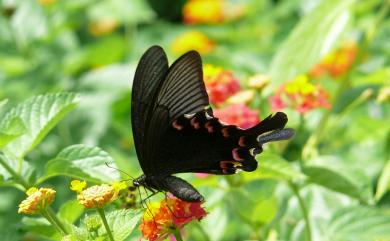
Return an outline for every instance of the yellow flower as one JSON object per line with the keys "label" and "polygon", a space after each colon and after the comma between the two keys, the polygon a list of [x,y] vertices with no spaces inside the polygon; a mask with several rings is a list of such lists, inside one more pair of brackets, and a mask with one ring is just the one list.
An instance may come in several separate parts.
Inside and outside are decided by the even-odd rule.
{"label": "yellow flower", "polygon": [[114,191],[118,193],[122,190],[126,189],[127,187],[126,182],[122,181],[123,182],[115,181],[111,186],[113,187]]}
{"label": "yellow flower", "polygon": [[203,67],[203,72],[205,80],[213,82],[219,74],[223,72],[223,68],[221,67],[209,64],[205,64]]}
{"label": "yellow flower", "polygon": [[45,208],[51,204],[54,200],[56,191],[50,188],[42,188],[38,189],[34,187],[35,188],[31,188],[25,193],[29,196],[19,204],[18,214],[19,213],[30,214],[34,214]]}
{"label": "yellow flower", "polygon": [[179,36],[175,39],[173,40],[172,45],[172,50],[176,55],[180,55],[191,50],[195,50],[199,52],[201,54],[205,54],[209,53],[213,50],[214,46],[214,44],[207,36],[200,32],[196,31],[188,31]]}
{"label": "yellow flower", "polygon": [[73,181],[72,179],[70,189],[73,191],[79,192],[78,193],[83,191],[87,185],[86,181],[74,180]]}
{"label": "yellow flower", "polygon": [[103,185],[96,185],[88,188],[84,190],[77,195],[77,198],[80,204],[81,204],[86,208],[91,208],[95,207],[100,208],[104,206],[106,204],[114,200],[117,197],[114,197],[115,193],[115,191],[113,187],[109,185],[105,184],[101,184]]}
{"label": "yellow flower", "polygon": [[316,88],[313,84],[309,83],[309,80],[307,75],[298,75],[293,81],[286,84],[285,89],[286,93],[293,94],[300,94],[307,95],[312,93],[315,92]]}
{"label": "yellow flower", "polygon": [[261,89],[265,87],[270,81],[270,76],[262,74],[257,74],[249,78],[248,85],[249,87],[257,89]]}
{"label": "yellow flower", "polygon": [[212,24],[219,23],[223,21],[223,0],[190,0],[185,4],[183,8],[183,12],[184,22],[190,24],[201,23]]}
{"label": "yellow flower", "polygon": [[90,23],[88,27],[88,31],[94,36],[101,36],[109,34],[113,32],[118,26],[118,21],[114,19],[110,18],[104,18],[102,19],[96,20]]}

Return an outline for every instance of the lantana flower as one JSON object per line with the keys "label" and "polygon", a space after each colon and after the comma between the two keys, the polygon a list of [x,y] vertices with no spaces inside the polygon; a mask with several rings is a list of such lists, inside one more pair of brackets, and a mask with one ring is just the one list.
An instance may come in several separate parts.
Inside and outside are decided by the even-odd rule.
{"label": "lantana flower", "polygon": [[246,129],[251,127],[257,124],[260,120],[259,115],[259,111],[257,110],[250,109],[247,105],[243,104],[236,104],[220,109],[215,109],[214,111],[214,115],[219,118],[222,122],[239,126],[241,128]]}
{"label": "lantana flower", "polygon": [[34,187],[32,187],[25,193],[29,196],[19,204],[18,214],[19,213],[29,214],[33,214],[37,213],[42,210],[46,209],[54,200],[56,191],[50,188],[40,188],[38,189]]}
{"label": "lantana flower", "polygon": [[228,98],[238,92],[240,88],[239,80],[235,77],[231,71],[225,70],[223,68],[215,66],[208,64],[204,65],[204,79],[206,87],[209,97],[211,104],[218,105],[224,103]]}
{"label": "lantana flower", "polygon": [[202,206],[201,207],[202,202],[187,202],[170,195],[168,195],[167,199],[162,200],[160,203],[152,203],[145,212],[142,221],[141,225],[139,227],[142,233],[142,236],[150,241],[163,240],[171,233],[173,229],[179,230],[185,226],[188,223],[194,220],[200,220],[208,214]]}
{"label": "lantana flower", "polygon": [[213,50],[214,46],[214,42],[210,39],[204,34],[198,31],[187,31],[189,32],[185,32],[174,39],[172,43],[172,50],[174,54],[179,55],[180,55],[191,50],[195,50],[199,52],[201,54],[205,54],[209,53]]}
{"label": "lantana flower", "polygon": [[183,7],[183,18],[185,23],[190,24],[201,23],[212,24],[219,23],[223,21],[223,0],[189,0]]}
{"label": "lantana flower", "polygon": [[307,75],[300,75],[290,82],[286,84],[281,86],[277,91],[275,95],[270,97],[271,107],[272,111],[276,112],[285,108],[289,107],[294,109],[301,114],[303,114],[313,109],[320,108],[330,108],[330,105],[328,101],[328,94],[319,84],[315,85],[309,82],[309,79]]}
{"label": "lantana flower", "polygon": [[108,203],[113,201],[118,198],[118,193],[122,190],[126,188],[126,185],[122,182],[116,182],[111,185],[105,184],[92,186],[86,189],[85,188],[87,183],[76,180],[71,181],[71,190],[78,192],[77,199],[81,205],[82,204],[85,208],[101,208]]}
{"label": "lantana flower", "polygon": [[320,63],[313,67],[309,74],[313,77],[320,77],[325,74],[329,74],[333,77],[337,77],[342,75],[348,71],[354,62],[357,56],[358,48],[355,42],[345,42],[340,48],[326,55]]}
{"label": "lantana flower", "polygon": [[183,7],[183,19],[184,23],[189,24],[216,24],[224,22],[231,20],[236,19],[244,14],[245,5],[239,4],[237,2],[233,3],[229,1],[223,0],[188,0]]}

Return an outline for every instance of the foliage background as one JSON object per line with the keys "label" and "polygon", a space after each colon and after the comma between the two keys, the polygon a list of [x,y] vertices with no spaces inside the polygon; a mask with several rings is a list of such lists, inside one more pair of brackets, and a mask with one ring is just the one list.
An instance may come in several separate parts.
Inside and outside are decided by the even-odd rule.
{"label": "foliage background", "polygon": [[[259,158],[260,168],[252,173],[242,173],[229,177],[216,177],[198,178],[191,174],[182,175],[204,193],[209,214],[201,223],[191,223],[184,231],[187,240],[372,240],[390,240],[390,174],[389,93],[390,70],[389,66],[390,48],[390,21],[388,16],[389,0],[308,1],[256,0],[230,1],[235,11],[243,6],[242,14],[236,18],[216,24],[183,24],[180,14],[184,0],[169,1],[115,0],[96,1],[88,0],[2,0],[0,20],[0,101],[0,113],[3,124],[6,111],[34,95],[67,91],[79,93],[81,98],[74,109],[46,135],[42,132],[43,142],[38,138],[26,148],[24,170],[18,170],[30,185],[50,186],[57,190],[54,210],[76,197],[68,188],[73,173],[62,171],[63,166],[48,168],[47,164],[65,147],[79,143],[100,147],[111,155],[118,168],[134,176],[141,175],[134,149],[130,121],[130,100],[131,82],[137,62],[144,51],[151,45],[158,44],[166,50],[171,61],[180,56],[180,50],[176,51],[175,40],[186,31],[198,31],[206,35],[213,43],[213,49],[202,55],[204,63],[217,65],[234,72],[244,86],[249,77],[259,73],[271,76],[271,82],[252,101],[252,107],[260,110],[261,117],[265,118],[270,111],[269,95],[281,84],[309,71],[327,54],[341,46],[343,42],[353,40],[358,48],[357,61],[341,77],[325,76],[318,80],[330,94],[331,109],[315,109],[301,116],[293,109],[286,109],[290,120],[288,126],[297,129],[296,137],[287,145],[283,143],[271,144]],[[44,223],[17,214],[17,204],[26,197],[16,179],[0,166],[0,235],[3,240],[40,240],[59,239]],[[118,173],[102,167],[102,176],[75,175],[96,182],[112,180]],[[72,207],[72,218],[76,225],[82,212]],[[55,96],[52,101],[67,107],[65,97]],[[26,142],[17,139],[18,143],[0,147],[17,149]],[[136,230],[128,240],[134,240],[141,235]],[[32,121],[29,132],[38,127]]]}

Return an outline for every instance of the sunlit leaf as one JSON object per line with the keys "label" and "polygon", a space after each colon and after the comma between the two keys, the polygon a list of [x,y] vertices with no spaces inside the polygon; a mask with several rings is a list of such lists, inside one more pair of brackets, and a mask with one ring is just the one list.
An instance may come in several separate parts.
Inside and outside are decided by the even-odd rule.
{"label": "sunlit leaf", "polygon": [[[114,162],[110,155],[106,152],[97,147],[91,147],[83,145],[74,145],[64,149],[53,159],[48,162],[45,167],[45,175],[39,179],[39,183],[50,177],[62,175],[94,182],[111,182],[119,179],[119,175]],[[107,164],[113,167],[115,168],[108,167]]]}
{"label": "sunlit leaf", "polygon": [[384,214],[382,210],[366,207],[357,207],[353,208],[349,208],[343,209],[334,214],[329,224],[323,229],[324,231],[321,241],[357,241],[355,240],[364,241],[383,240],[387,241],[390,236],[390,216]]}
{"label": "sunlit leaf", "polygon": [[304,17],[292,31],[288,37],[278,50],[272,61],[270,73],[273,79],[272,84],[276,85],[293,78],[300,74],[304,74],[326,54],[331,50],[335,43],[345,30],[350,18],[349,7],[355,0],[347,0],[343,1],[333,0],[322,1],[317,7]]}
{"label": "sunlit leaf", "polygon": [[11,118],[6,121],[2,121],[0,124],[0,149],[2,148],[10,142],[20,136],[26,132],[26,129],[24,124],[22,120],[18,117],[13,117],[15,118]]}
{"label": "sunlit leaf", "polygon": [[379,178],[376,191],[375,196],[376,201],[379,201],[384,194],[388,191],[390,190],[390,159],[385,166]]}
{"label": "sunlit leaf", "polygon": [[57,94],[51,94],[41,95],[31,98],[12,109],[7,113],[3,121],[6,123],[18,116],[23,122],[27,130],[27,133],[14,140],[5,147],[5,150],[18,157],[22,158],[37,145],[38,145],[48,133],[70,110],[74,108],[77,102],[77,96],[73,93],[61,93]]}
{"label": "sunlit leaf", "polygon": [[[114,236],[114,240],[119,241],[126,239],[133,231],[136,226],[139,222],[141,218],[142,214],[142,212],[137,210],[121,209],[123,210],[118,210],[110,212],[106,214],[108,224],[112,230],[113,236]],[[100,235],[101,234],[105,234],[106,232],[105,228],[103,227],[102,226],[99,230]]]}
{"label": "sunlit leaf", "polygon": [[306,175],[308,177],[308,181],[322,186],[334,191],[341,193],[360,200],[365,202],[369,202],[372,197],[371,188],[371,184],[369,180],[362,172],[355,168],[349,166],[345,164],[343,164],[341,160],[330,157],[323,157],[317,159],[311,163],[306,165],[303,169],[303,171]]}
{"label": "sunlit leaf", "polygon": [[267,152],[264,152],[256,157],[259,164],[258,172],[259,177],[263,178],[267,178],[285,180],[303,179],[306,176],[300,172],[291,165],[288,161],[284,160],[281,156]]}

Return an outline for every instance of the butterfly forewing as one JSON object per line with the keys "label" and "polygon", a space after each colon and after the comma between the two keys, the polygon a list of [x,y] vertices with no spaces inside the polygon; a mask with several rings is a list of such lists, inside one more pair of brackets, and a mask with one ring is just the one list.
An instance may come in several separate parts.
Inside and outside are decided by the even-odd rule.
{"label": "butterfly forewing", "polygon": [[168,71],[168,63],[167,58],[162,48],[157,46],[153,46],[143,55],[137,67],[133,83],[132,92],[132,103],[131,107],[132,111],[131,115],[134,140],[137,154],[139,161],[144,172],[148,172],[149,167],[145,166],[143,151],[145,147],[144,143],[145,141],[145,130],[149,124],[148,123],[148,117],[154,105],[154,100],[156,97],[158,90]]}

